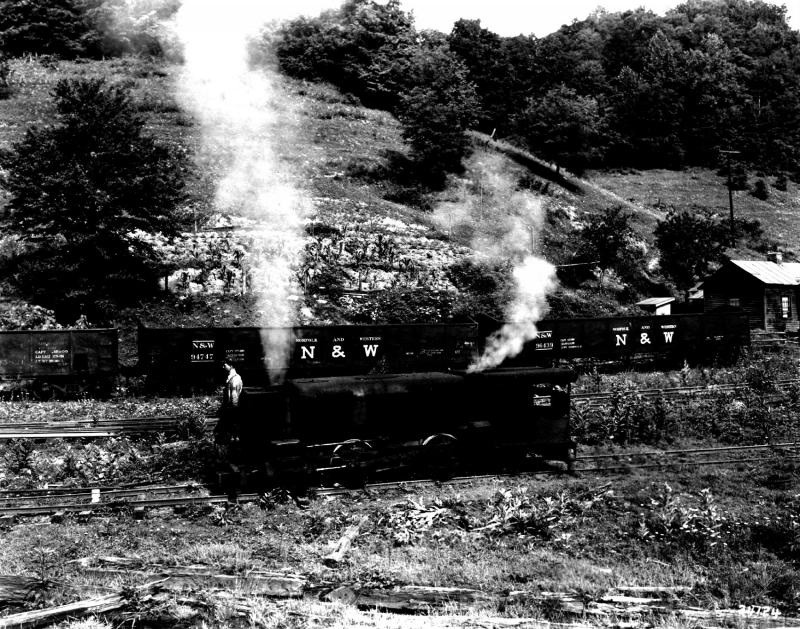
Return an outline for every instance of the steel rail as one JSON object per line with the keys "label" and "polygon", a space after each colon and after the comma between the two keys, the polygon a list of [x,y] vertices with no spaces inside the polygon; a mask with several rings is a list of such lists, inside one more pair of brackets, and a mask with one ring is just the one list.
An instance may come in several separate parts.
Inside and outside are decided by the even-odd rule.
{"label": "steel rail", "polygon": [[[673,387],[660,387],[644,389],[622,389],[618,391],[602,391],[594,392],[572,393],[571,397],[573,401],[599,400],[629,393],[649,397],[656,397],[663,394],[667,397],[682,395],[689,395],[693,393],[712,393],[732,391],[751,388],[748,383],[719,383],[721,384],[697,385]],[[796,384],[800,384],[800,379],[783,379],[775,382],[774,387],[779,388]]]}
{"label": "steel rail", "polygon": [[113,488],[101,490],[97,488],[73,488],[68,492],[45,495],[39,493],[27,494],[24,490],[12,493],[15,495],[5,495],[0,491],[0,502],[5,504],[27,502],[34,500],[45,500],[49,499],[72,500],[87,499],[96,503],[105,500],[106,502],[133,497],[145,495],[173,494],[177,492],[197,492],[202,490],[202,485],[194,483],[169,486],[130,488]]}
{"label": "steel rail", "polygon": [[[618,465],[606,467],[580,468],[576,468],[575,472],[610,472],[627,471],[633,469],[644,469],[653,468],[706,465],[726,465],[742,463],[763,462],[763,458],[747,458],[744,459],[697,460],[693,461],[680,460],[676,461],[664,461],[655,463],[651,463]],[[800,459],[800,455],[785,456],[784,459],[793,460]]]}
{"label": "steel rail", "polygon": [[763,449],[773,450],[781,448],[786,449],[800,448],[800,442],[795,441],[775,444],[750,445],[746,446],[726,446],[715,448],[695,448],[676,450],[653,451],[637,453],[585,455],[576,457],[577,461],[615,458],[626,457],[647,457],[670,456],[685,454],[714,453],[728,451],[739,451]]}
{"label": "steel rail", "polygon": [[156,498],[133,500],[120,500],[112,502],[88,503],[67,503],[52,505],[38,505],[7,507],[0,507],[0,515],[19,516],[46,515],[59,512],[69,513],[74,512],[95,511],[107,509],[146,507],[156,507],[183,506],[197,504],[205,504],[212,505],[230,502],[230,496],[216,495],[214,496],[187,496],[167,498]]}
{"label": "steel rail", "polygon": [[[108,488],[100,492],[100,502],[75,502],[80,498],[91,498],[93,488],[82,488],[74,493],[42,495],[34,492],[52,492],[53,490],[28,490],[34,495],[20,496],[24,491],[8,490],[5,501],[20,502],[26,499],[70,499],[67,503],[0,506],[0,516],[46,515],[61,512],[93,512],[106,509],[135,509],[139,507],[171,507],[195,505],[215,505],[231,503],[231,495],[186,496],[161,496],[157,494],[202,490],[196,482],[171,486]],[[691,455],[695,460],[677,459],[638,463],[616,463],[609,466],[577,467],[575,471],[581,473],[610,473],[627,472],[633,469],[644,469],[706,465],[713,466],[764,462],[764,457],[709,459],[698,455],[723,452],[752,451],[760,449],[793,448],[800,447],[796,441],[791,443],[744,446],[725,446],[717,448],[697,448],[657,452],[634,453],[577,457],[577,461],[588,462],[594,460],[625,456],[654,458],[662,456]],[[313,488],[312,493],[321,496],[343,495],[361,491],[376,491],[434,484],[460,484],[495,478],[517,477],[523,475],[564,473],[554,469],[462,476],[443,481],[428,479],[412,479],[368,484],[360,489],[327,487]],[[235,502],[244,503],[258,501],[263,494],[252,493],[235,495]],[[782,458],[789,460],[800,460],[800,454],[789,454]],[[4,496],[0,493],[0,503]]]}
{"label": "steel rail", "polygon": [[[174,432],[179,428],[179,424],[184,418],[147,418],[132,420],[105,420],[81,422],[32,422],[7,424],[0,427],[0,440],[25,439],[48,440],[60,439],[107,438],[130,434],[142,434],[156,432]],[[206,417],[204,420],[206,432],[210,431],[217,423],[217,419]]]}

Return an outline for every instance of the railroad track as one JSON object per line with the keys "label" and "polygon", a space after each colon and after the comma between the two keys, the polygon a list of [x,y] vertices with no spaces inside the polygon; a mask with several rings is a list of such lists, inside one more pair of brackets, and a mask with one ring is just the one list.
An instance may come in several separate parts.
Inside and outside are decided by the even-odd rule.
{"label": "railroad track", "polygon": [[[57,439],[91,439],[157,432],[175,432],[181,424],[182,418],[172,417],[152,417],[109,420],[86,419],[44,422],[19,422],[11,424],[0,425],[0,440],[21,439],[52,440]],[[646,399],[654,399],[660,397],[667,399],[674,399],[683,397],[713,395],[747,390],[749,386],[745,383],[639,389],[631,389],[631,393]],[[599,392],[573,393],[571,397],[574,404],[579,407],[598,407],[620,395],[625,395],[628,391],[601,391]],[[800,384],[800,379],[786,379],[775,382],[776,391],[781,391],[791,386]],[[212,431],[217,422],[216,416],[204,416],[203,420],[207,432]],[[771,395],[773,402],[784,401],[785,394],[775,393]]]}
{"label": "railroad track", "polygon": [[[141,511],[149,508],[224,505],[234,500],[238,503],[248,503],[260,500],[263,493],[240,493],[235,496],[209,493],[205,487],[194,482],[176,485],[127,487],[63,488],[0,491],[0,522],[13,520],[18,517],[73,513],[89,516],[96,511],[121,510]],[[682,449],[658,451],[607,453],[579,456],[576,460],[576,473],[616,474],[634,469],[648,469],[668,467],[739,465],[749,463],[764,463],[768,454],[780,456],[782,460],[800,460],[800,441],[771,444]],[[336,496],[366,490],[374,491],[429,485],[437,481],[429,479],[413,479],[369,484],[360,489],[333,487],[314,488],[313,493],[319,496]],[[519,473],[487,474],[456,477],[443,482],[447,484],[464,484],[486,479],[517,477]],[[554,469],[534,473],[558,473]]]}
{"label": "railroad track", "polygon": [[[713,395],[746,391],[752,388],[746,383],[732,383],[730,384],[718,384],[698,386],[690,386],[638,389],[577,393],[572,393],[571,399],[577,406],[590,405],[598,405],[612,400],[617,396],[630,393],[648,399],[662,397],[666,399],[672,399],[684,397]],[[794,385],[800,385],[800,379],[786,379],[774,382],[775,393],[770,394],[776,398],[782,396],[781,392]]]}
{"label": "railroad track", "polygon": [[784,460],[800,460],[800,441],[782,443],[742,446],[729,446],[709,448],[698,448],[637,452],[623,452],[611,454],[601,454],[577,456],[575,472],[610,473],[635,469],[648,469],[678,466],[714,466],[764,462],[766,454],[779,456]]}
{"label": "railroad track", "polygon": [[[91,420],[93,419],[44,422],[20,422],[0,426],[0,440],[23,439],[52,440],[57,439],[88,439],[157,432],[176,432],[185,418],[171,417],[154,417],[107,420]],[[216,417],[203,417],[206,432],[212,431],[218,421]]]}
{"label": "railroad track", "polygon": [[196,504],[216,504],[228,502],[229,496],[210,496],[207,489],[197,482],[176,485],[131,487],[81,488],[64,488],[41,490],[0,491],[0,518],[15,518],[21,516],[28,516],[73,513],[89,514],[101,510],[137,509],[137,507],[152,508],[163,506],[175,507]]}

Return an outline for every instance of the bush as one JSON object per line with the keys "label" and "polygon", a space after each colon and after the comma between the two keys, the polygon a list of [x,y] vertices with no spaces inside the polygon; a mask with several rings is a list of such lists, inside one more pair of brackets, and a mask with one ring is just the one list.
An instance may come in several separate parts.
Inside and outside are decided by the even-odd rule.
{"label": "bush", "polygon": [[656,444],[672,431],[667,429],[668,408],[666,400],[661,396],[649,400],[637,392],[635,385],[629,381],[613,386],[610,403],[601,407],[587,407],[574,406],[572,416],[572,429],[574,438],[580,443],[588,445],[614,443],[622,445],[638,443],[647,444]]}
{"label": "bush", "polygon": [[379,323],[385,324],[418,322],[437,323],[450,320],[453,309],[453,295],[445,291],[433,290],[429,287],[422,286],[413,288],[397,287],[389,289],[361,298],[343,297],[342,302],[346,310],[346,316],[354,323],[370,324]]}
{"label": "bush", "polygon": [[698,497],[689,496],[675,493],[670,485],[665,483],[658,495],[650,500],[649,512],[641,516],[639,531],[640,538],[648,542],[660,543],[669,556],[674,551],[689,549],[697,555],[706,556],[716,554],[727,548],[735,525],[727,515],[720,510],[710,489],[703,489]]}
{"label": "bush", "polygon": [[[747,173],[743,165],[738,163],[731,166],[731,186],[733,190],[748,190],[748,180]],[[719,176],[727,177],[728,173],[728,166],[726,165],[721,168],[717,171]]]}
{"label": "bush", "polygon": [[12,70],[8,59],[0,52],[0,100],[9,98],[12,92],[11,83]]}
{"label": "bush", "polygon": [[454,305],[454,312],[458,315],[473,316],[482,314],[502,321],[507,305],[511,300],[514,289],[514,284],[512,276],[512,265],[508,262],[489,262],[464,260],[450,266],[446,271],[447,277],[458,290],[459,294]]}
{"label": "bush", "polygon": [[762,200],[766,200],[769,196],[769,191],[766,182],[762,179],[757,179],[750,193],[755,197]]}
{"label": "bush", "polygon": [[780,172],[775,178],[773,185],[774,188],[778,190],[783,192],[787,191],[788,183],[788,178],[784,172]]}
{"label": "bush", "polygon": [[22,302],[5,302],[0,309],[0,329],[6,330],[56,329],[61,327],[57,322],[53,311],[42,307]]}

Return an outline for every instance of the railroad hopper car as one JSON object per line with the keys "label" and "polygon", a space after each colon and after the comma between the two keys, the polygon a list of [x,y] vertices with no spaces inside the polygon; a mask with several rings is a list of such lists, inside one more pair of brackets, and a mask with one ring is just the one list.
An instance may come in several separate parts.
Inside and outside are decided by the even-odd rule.
{"label": "railroad hopper car", "polygon": [[[691,314],[544,320],[537,324],[537,337],[526,343],[521,354],[508,362],[509,365],[542,365],[577,359],[624,360],[643,355],[654,355],[693,362],[707,362],[714,359],[729,359],[734,357],[740,349],[750,344],[750,331],[747,316],[743,313]],[[482,326],[482,337],[501,326],[499,322],[486,322]]]}
{"label": "railroad hopper car", "polygon": [[[464,369],[481,350],[487,336],[502,324],[496,321],[485,321],[480,324],[470,323],[442,324],[309,326],[286,328],[231,327],[227,328],[158,328],[139,326],[139,368],[153,388],[165,391],[210,390],[221,383],[220,366],[223,360],[231,361],[248,385],[267,385],[289,378],[354,375],[376,373],[406,373]],[[538,336],[524,345],[523,353],[503,366],[550,366],[581,359],[620,361],[647,354],[681,361],[700,362],[733,356],[741,347],[749,345],[750,333],[746,316],[739,313],[561,319],[545,320],[538,323]]]}
{"label": "railroad hopper car", "polygon": [[225,361],[231,362],[243,378],[246,386],[266,386],[286,379],[378,373],[403,373],[466,368],[478,349],[478,327],[474,324],[410,324],[406,325],[362,325],[314,326],[278,328],[237,327],[223,328],[159,328],[140,326],[138,330],[139,367],[153,389],[172,390],[210,389],[222,383],[221,363]]}
{"label": "railroad hopper car", "polygon": [[109,392],[115,381],[118,371],[118,331],[114,329],[62,329],[64,330],[0,331],[0,383],[2,390],[8,394],[25,391],[38,398],[59,397],[72,397],[83,394],[103,394]]}
{"label": "railroad hopper car", "polygon": [[298,378],[270,387],[245,388],[240,407],[224,420],[232,423],[234,457],[262,466],[265,481],[274,475],[281,479],[325,473],[385,479],[407,468],[435,476],[452,474],[458,469],[474,471],[536,460],[558,460],[572,464],[575,446],[569,434],[570,388],[576,373],[566,369],[533,368],[529,369],[498,369],[481,372],[427,372]]}

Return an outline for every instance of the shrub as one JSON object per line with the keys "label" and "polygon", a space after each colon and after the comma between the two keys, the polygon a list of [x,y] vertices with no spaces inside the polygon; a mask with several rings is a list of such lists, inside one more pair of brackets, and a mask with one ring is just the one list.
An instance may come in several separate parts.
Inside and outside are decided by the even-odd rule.
{"label": "shrub", "polygon": [[32,468],[34,448],[33,442],[29,439],[12,439],[7,444],[5,456],[6,464],[9,470],[17,474],[30,472]]}
{"label": "shrub", "polygon": [[610,442],[620,444],[647,443],[652,444],[661,440],[667,433],[667,421],[669,408],[663,396],[659,396],[651,401],[638,393],[634,384],[628,381],[613,385],[610,403],[597,407],[587,407],[573,406],[572,427],[574,438],[580,443],[590,445]]}
{"label": "shrub", "polygon": [[720,510],[710,489],[702,489],[699,496],[692,496],[675,493],[671,486],[665,483],[658,494],[650,500],[649,511],[641,516],[638,532],[640,538],[648,542],[656,542],[661,544],[665,550],[689,549],[700,555],[714,554],[728,547],[728,539],[734,524],[727,515]]}
{"label": "shrub", "polygon": [[762,179],[758,179],[754,184],[752,189],[751,194],[755,197],[762,200],[766,200],[769,196],[769,191],[766,182]]}
{"label": "shrub", "polygon": [[454,312],[461,315],[472,316],[481,314],[501,320],[504,316],[505,310],[512,297],[514,289],[511,264],[507,261],[501,262],[491,262],[464,260],[451,265],[446,271],[447,277],[459,291],[454,307]]}
{"label": "shrub", "polygon": [[11,88],[11,77],[13,72],[8,59],[0,52],[0,99],[6,99],[10,97],[12,91]]}
{"label": "shrub", "polygon": [[[733,190],[744,190],[748,189],[748,178],[746,170],[742,164],[736,163],[731,166],[731,186]],[[719,176],[727,177],[728,173],[728,166],[726,165],[721,168],[717,171]]]}

